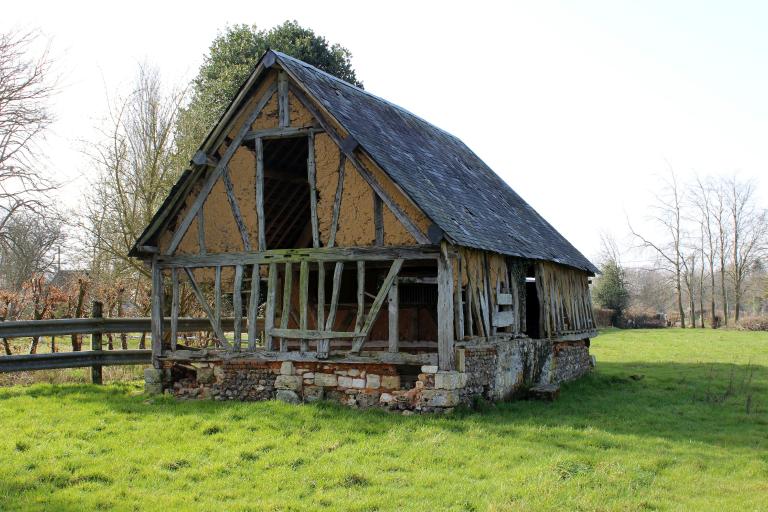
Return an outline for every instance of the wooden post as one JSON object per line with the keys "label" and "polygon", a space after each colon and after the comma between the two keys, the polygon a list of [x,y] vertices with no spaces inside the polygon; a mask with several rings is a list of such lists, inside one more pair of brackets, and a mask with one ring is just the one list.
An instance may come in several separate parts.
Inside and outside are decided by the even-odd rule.
{"label": "wooden post", "polygon": [[262,138],[255,139],[256,157],[256,202],[258,229],[258,251],[264,251],[267,249],[266,244],[264,210],[264,172],[263,149]]}
{"label": "wooden post", "polygon": [[163,318],[163,304],[164,294],[163,275],[155,257],[152,264],[151,316],[152,340],[152,357],[154,366],[159,369],[159,363],[158,359],[162,354]]}
{"label": "wooden post", "polygon": [[[214,295],[214,320],[216,324],[216,328],[217,332],[223,333],[221,318],[222,318],[222,266],[217,266],[215,270]],[[223,347],[226,340],[219,340]]]}
{"label": "wooden post", "polygon": [[171,350],[175,352],[177,348],[178,326],[180,303],[180,295],[178,269],[176,268],[171,269],[172,291],[171,320],[171,331],[170,336],[171,346]]}
{"label": "wooden post", "polygon": [[[302,260],[300,264],[299,283],[299,299],[300,329],[305,332],[308,328],[308,303],[309,263],[307,260]],[[300,339],[300,352],[308,352],[309,348],[308,340],[304,339]]]}
{"label": "wooden post", "polygon": [[451,261],[448,254],[448,243],[442,240],[440,254],[438,258],[438,301],[437,305],[438,327],[438,366],[440,370],[451,371],[455,369],[453,305],[453,274]]}
{"label": "wooden post", "polygon": [[383,204],[380,196],[373,190],[373,210],[374,214],[375,236],[375,246],[384,246],[384,236],[383,213]]}
{"label": "wooden post", "polygon": [[[340,261],[335,263],[332,285],[331,303],[330,303],[328,315],[325,325],[325,330],[329,331],[333,330],[339,300],[340,286],[343,270],[344,263]],[[323,339],[318,341],[318,345],[317,350],[319,358],[323,358],[328,357],[330,350],[330,339]],[[318,323],[318,329],[321,327]]]}
{"label": "wooden post", "polygon": [[307,161],[308,181],[310,189],[310,202],[311,224],[313,247],[316,248],[320,247],[318,215],[317,210],[317,196],[316,173],[316,168],[314,142],[314,132],[310,132],[308,139],[308,156]]}
{"label": "wooden post", "polygon": [[268,283],[264,325],[265,323],[265,347],[269,352],[274,350],[273,338],[271,332],[274,327],[276,300],[277,276],[277,264],[271,262],[269,266]]}
{"label": "wooden post", "polygon": [[[287,262],[284,267],[284,283],[282,299],[281,317],[280,324],[280,329],[287,329],[290,316],[292,297],[292,276],[293,278],[292,262]],[[283,352],[287,351],[288,344],[287,339],[281,337],[280,344],[280,351]]]}
{"label": "wooden post", "polygon": [[233,329],[234,333],[233,346],[233,350],[238,353],[241,349],[242,321],[242,292],[243,270],[243,265],[236,265],[235,270],[235,274],[233,296],[233,301],[234,325]]}
{"label": "wooden post", "polygon": [[399,323],[399,296],[398,281],[396,279],[390,288],[388,296],[388,350],[392,353],[397,353],[399,350],[399,339],[398,335]]}
{"label": "wooden post", "polygon": [[454,290],[454,312],[455,334],[456,339],[461,340],[464,336],[464,324],[462,298],[462,267],[461,256],[460,254],[456,256],[457,280]]}
{"label": "wooden post", "polygon": [[[102,352],[102,335],[101,328],[91,333],[91,350]],[[103,383],[102,378],[102,365],[95,365],[91,367],[92,373],[92,383],[100,385]],[[98,301],[93,301],[92,306],[92,312],[91,317],[94,319],[101,319],[103,316],[103,304]]]}
{"label": "wooden post", "polygon": [[363,324],[365,309],[365,261],[361,260],[357,262],[357,314],[355,324],[355,332],[359,332],[361,329]]}
{"label": "wooden post", "polygon": [[256,263],[253,267],[251,277],[251,290],[249,302],[248,317],[248,350],[251,351],[255,350],[257,334],[257,323],[258,309],[260,297],[260,266]]}

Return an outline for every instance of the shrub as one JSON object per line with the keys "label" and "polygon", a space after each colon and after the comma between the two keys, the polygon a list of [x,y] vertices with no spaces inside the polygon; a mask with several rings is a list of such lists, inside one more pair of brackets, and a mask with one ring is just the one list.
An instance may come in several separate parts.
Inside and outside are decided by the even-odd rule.
{"label": "shrub", "polygon": [[768,331],[768,316],[757,316],[740,319],[739,324],[739,329],[749,331]]}

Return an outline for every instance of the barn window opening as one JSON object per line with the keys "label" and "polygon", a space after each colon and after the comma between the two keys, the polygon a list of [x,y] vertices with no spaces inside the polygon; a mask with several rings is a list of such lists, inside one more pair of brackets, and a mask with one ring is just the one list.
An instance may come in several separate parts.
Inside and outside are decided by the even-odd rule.
{"label": "barn window opening", "polygon": [[525,333],[531,338],[536,339],[540,338],[540,306],[537,289],[534,265],[529,265],[526,272],[525,289],[525,298],[526,328]]}
{"label": "barn window opening", "polygon": [[263,141],[264,176],[264,201],[265,235],[267,249],[296,248],[306,248],[312,246],[310,191],[307,175],[308,137],[295,137],[293,138],[269,139]]}

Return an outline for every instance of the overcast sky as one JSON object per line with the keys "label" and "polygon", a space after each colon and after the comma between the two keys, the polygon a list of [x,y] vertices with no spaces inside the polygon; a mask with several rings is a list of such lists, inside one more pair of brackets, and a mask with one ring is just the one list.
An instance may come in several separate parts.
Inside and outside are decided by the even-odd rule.
{"label": "overcast sky", "polygon": [[75,206],[89,169],[79,141],[94,138],[93,128],[105,114],[107,93],[129,85],[139,62],[148,61],[159,67],[166,83],[184,85],[194,76],[213,37],[228,24],[249,23],[265,29],[291,18],[352,51],[354,68],[366,89],[404,107],[461,138],[538,211],[590,258],[598,252],[600,231],[626,234],[625,215],[641,223],[660,178],[670,164],[680,175],[734,173],[760,180],[761,196],[765,205],[768,165],[768,2],[585,1],[581,2],[318,2],[164,2],[123,2],[14,2],[3,5],[0,30],[39,28],[50,40],[61,78],[61,92],[55,99],[56,123],[47,144],[48,166],[60,179],[69,182],[62,192],[63,203]]}

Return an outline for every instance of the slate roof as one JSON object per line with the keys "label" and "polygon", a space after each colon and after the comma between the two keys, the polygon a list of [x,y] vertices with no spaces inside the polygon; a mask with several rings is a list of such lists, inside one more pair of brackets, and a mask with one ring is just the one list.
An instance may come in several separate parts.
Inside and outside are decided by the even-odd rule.
{"label": "slate roof", "polygon": [[[320,103],[441,230],[456,244],[523,258],[552,261],[594,273],[598,272],[597,268],[526,202],[459,139],[400,107],[299,60],[270,49],[259,62],[272,57],[306,88],[311,98]],[[131,255],[139,256],[139,243],[147,240],[163,220],[172,203],[177,202],[186,182],[196,173],[185,173],[165,202],[131,251]],[[245,91],[255,81],[253,75],[243,85],[216,127],[212,128],[200,149],[206,150],[212,144],[220,127],[236,110]]]}
{"label": "slate roof", "polygon": [[299,80],[315,99],[323,105],[377,163],[440,228],[457,244],[525,258],[553,261],[595,273],[596,267],[585,257],[459,139],[402,108],[343,81],[304,62],[275,51],[277,61]]}

